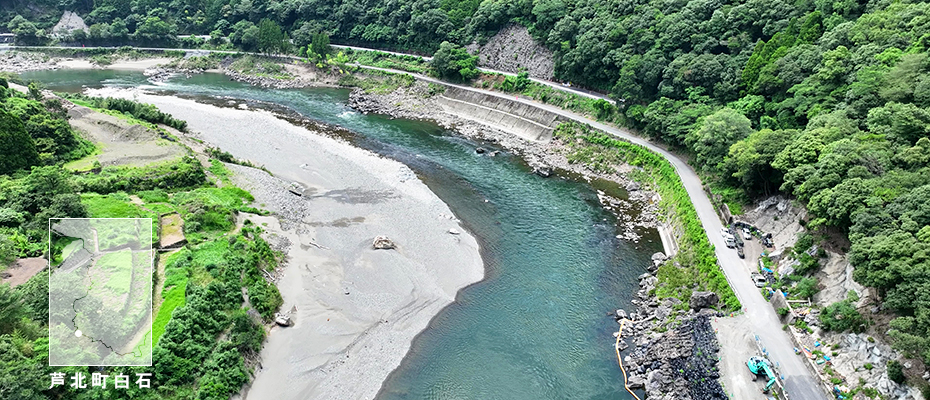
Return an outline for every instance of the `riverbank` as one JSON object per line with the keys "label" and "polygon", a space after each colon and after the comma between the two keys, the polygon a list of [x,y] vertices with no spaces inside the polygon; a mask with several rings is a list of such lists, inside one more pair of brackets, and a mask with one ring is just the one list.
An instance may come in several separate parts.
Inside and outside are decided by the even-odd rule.
{"label": "riverbank", "polygon": [[[284,300],[282,311],[292,310],[293,327],[272,329],[262,351],[260,367],[244,398],[373,398],[388,373],[399,365],[415,336],[426,327],[431,318],[454,299],[459,289],[484,278],[484,268],[476,240],[461,227],[447,206],[426,187],[408,167],[337,140],[285,122],[268,112],[215,107],[188,100],[127,91],[103,90],[92,94],[111,96],[134,97],[188,122],[194,137],[268,169],[274,176],[256,169],[231,166],[236,184],[252,192],[256,204],[273,212],[277,220],[264,220],[265,227],[287,253],[287,264],[278,274],[278,286]],[[372,239],[384,234],[398,246],[392,250],[373,250]],[[308,188],[300,198],[286,191],[291,181]]]}
{"label": "riverbank", "polygon": [[[624,239],[636,242],[641,238],[636,232],[641,229],[657,228],[659,221],[659,198],[655,192],[632,179],[630,173],[639,169],[629,165],[621,165],[614,171],[600,171],[589,168],[585,164],[570,162],[564,144],[557,140],[542,142],[528,141],[509,133],[466,119],[445,112],[436,99],[436,89],[427,83],[418,81],[414,84],[385,93],[375,93],[356,88],[350,95],[348,105],[361,112],[386,115],[395,118],[431,121],[475,141],[498,145],[519,156],[539,175],[546,177],[556,174],[574,174],[589,182],[599,179],[615,182],[625,189],[628,195],[626,199],[609,196],[603,192],[598,192],[600,203],[621,219],[623,231],[620,236]],[[639,213],[629,213],[634,208]]]}

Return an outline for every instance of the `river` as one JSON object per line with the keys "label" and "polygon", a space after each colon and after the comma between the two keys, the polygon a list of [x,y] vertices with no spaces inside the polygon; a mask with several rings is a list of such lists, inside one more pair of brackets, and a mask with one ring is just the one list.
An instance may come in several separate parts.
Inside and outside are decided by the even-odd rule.
{"label": "river", "polygon": [[48,89],[67,91],[104,86],[135,87],[217,103],[214,98],[248,100],[251,107],[282,106],[305,117],[351,130],[347,137],[352,143],[408,165],[453,211],[479,240],[486,265],[486,279],[459,292],[456,302],[445,308],[415,340],[401,365],[384,382],[378,399],[565,399],[628,399],[613,350],[615,323],[606,314],[619,307],[627,307],[651,254],[663,249],[655,229],[639,229],[639,244],[618,239],[617,218],[599,204],[596,189],[623,199],[626,195],[616,184],[600,181],[589,183],[579,179],[536,177],[520,158],[505,152],[495,158],[474,153],[479,146],[495,150],[495,145],[465,139],[430,122],[395,119],[357,113],[346,106],[349,90],[322,88],[284,90],[264,89],[233,82],[221,75],[209,74],[175,78],[164,84],[152,85],[138,72],[100,70],[87,71],[63,70],[25,73],[22,77],[43,82]]}

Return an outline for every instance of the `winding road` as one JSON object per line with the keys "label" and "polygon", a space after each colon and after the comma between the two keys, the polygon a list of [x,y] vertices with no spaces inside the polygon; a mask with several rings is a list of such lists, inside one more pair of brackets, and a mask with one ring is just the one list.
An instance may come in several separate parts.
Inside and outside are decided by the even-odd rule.
{"label": "winding road", "polygon": [[[729,283],[743,306],[743,310],[751,322],[750,330],[760,338],[768,353],[768,357],[777,367],[783,378],[783,384],[788,397],[792,400],[828,400],[826,393],[804,364],[804,359],[793,352],[794,346],[784,331],[775,311],[761,295],[751,279],[736,252],[728,249],[721,235],[717,234],[723,226],[712,203],[703,188],[699,176],[687,163],[661,146],[623,129],[601,123],[569,111],[522,97],[494,92],[446,82],[428,76],[403,71],[355,64],[362,68],[400,74],[407,74],[424,81],[449,86],[519,102],[539,108],[578,122],[584,123],[616,137],[647,148],[665,157],[675,169],[690,197],[709,240],[715,247],[715,253]],[[553,82],[532,78],[537,82],[562,90],[588,97],[609,100],[606,96],[569,87]],[[204,54],[213,52],[238,53],[233,51],[150,48],[135,48],[154,51],[173,50]],[[345,46],[333,46],[358,50],[381,51],[373,49]],[[506,72],[482,69],[482,71],[514,75]],[[294,56],[276,56],[280,58],[302,59]],[[237,52],[243,54],[266,55],[257,53]],[[401,53],[386,52],[397,55],[410,55]],[[751,383],[747,369],[747,384]],[[4,46],[12,49],[20,46]]]}

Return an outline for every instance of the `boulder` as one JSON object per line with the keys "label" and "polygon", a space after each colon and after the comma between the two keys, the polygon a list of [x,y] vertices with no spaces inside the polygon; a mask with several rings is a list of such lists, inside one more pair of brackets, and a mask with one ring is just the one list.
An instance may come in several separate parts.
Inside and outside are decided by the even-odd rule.
{"label": "boulder", "polygon": [[650,275],[650,276],[640,281],[640,286],[644,289],[648,291],[652,290],[656,285],[658,281],[659,280],[655,277]]}
{"label": "boulder", "polygon": [[449,234],[455,235],[459,235],[460,233],[461,232],[454,228],[450,228],[448,231]]}
{"label": "boulder", "polygon": [[486,149],[482,147],[479,147],[475,149],[475,152],[478,154],[483,154],[488,151]]}
{"label": "boulder", "polygon": [[704,308],[708,308],[718,304],[719,298],[717,294],[713,292],[693,292],[690,299],[689,305],[692,310],[698,311]]}
{"label": "boulder", "polygon": [[292,322],[289,316],[288,316],[284,314],[276,314],[275,320],[274,320],[276,324],[280,326],[285,327],[291,326]]}
{"label": "boulder", "polygon": [[620,320],[629,318],[625,310],[619,309],[618,308],[615,312],[615,319]]}
{"label": "boulder", "polygon": [[658,321],[665,321],[668,317],[672,311],[668,308],[663,306],[659,306],[656,310],[654,315]]}
{"label": "boulder", "polygon": [[384,236],[377,236],[373,242],[373,249],[395,249],[396,247],[395,243],[391,240]]}
{"label": "boulder", "polygon": [[641,189],[641,185],[637,182],[629,182],[625,187],[628,192],[632,192],[637,191]]}
{"label": "boulder", "polygon": [[682,301],[677,298],[673,297],[669,297],[669,298],[664,299],[661,304],[665,307],[669,308],[673,308],[676,305],[680,304],[681,302]]}
{"label": "boulder", "polygon": [[552,168],[546,167],[538,167],[534,169],[534,173],[539,176],[544,177],[549,177],[553,175],[553,171]]}
{"label": "boulder", "polygon": [[631,389],[642,389],[645,387],[646,379],[641,375],[633,375],[628,378],[627,382],[627,386]]}

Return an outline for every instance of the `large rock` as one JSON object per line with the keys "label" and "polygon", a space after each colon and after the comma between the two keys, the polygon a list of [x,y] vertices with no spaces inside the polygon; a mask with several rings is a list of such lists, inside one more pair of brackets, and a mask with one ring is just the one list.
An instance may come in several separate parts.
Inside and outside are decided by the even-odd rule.
{"label": "large rock", "polygon": [[288,315],[284,314],[276,314],[275,319],[275,323],[280,326],[285,327],[291,326],[292,322],[292,321]]}
{"label": "large rock", "polygon": [[714,306],[719,302],[719,298],[717,294],[713,292],[693,292],[690,299],[690,308],[693,310],[698,311],[704,308],[708,308]]}
{"label": "large rock", "polygon": [[645,387],[646,379],[643,375],[633,375],[628,378],[627,385],[630,389],[642,389]]}
{"label": "large rock", "polygon": [[640,287],[648,291],[650,291],[655,288],[656,284],[657,284],[658,280],[655,276],[650,275],[640,281]]}
{"label": "large rock", "polygon": [[378,236],[373,240],[373,245],[374,249],[395,249],[396,247],[395,243],[389,239],[385,236]]}
{"label": "large rock", "polygon": [[615,312],[615,319],[620,320],[627,319],[628,317],[628,315],[626,311],[621,309],[617,309]]}

